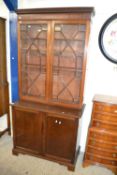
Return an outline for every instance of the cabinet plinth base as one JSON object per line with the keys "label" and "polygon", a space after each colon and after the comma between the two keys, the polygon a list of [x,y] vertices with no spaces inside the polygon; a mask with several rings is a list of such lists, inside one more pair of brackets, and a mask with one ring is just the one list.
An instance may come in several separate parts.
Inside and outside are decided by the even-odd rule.
{"label": "cabinet plinth base", "polygon": [[13,155],[18,156],[19,153],[17,151],[16,152],[14,148],[12,151],[12,153]]}
{"label": "cabinet plinth base", "polygon": [[75,165],[70,165],[67,167],[69,171],[75,171]]}
{"label": "cabinet plinth base", "polygon": [[65,162],[61,160],[56,160],[58,159],[51,158],[45,155],[37,154],[31,151],[29,151],[29,152],[24,149],[20,148],[13,148],[12,153],[13,155],[18,156],[18,155],[21,156],[19,154],[29,155],[32,156],[47,160],[49,160],[57,163],[61,165],[67,166],[67,169],[70,171],[75,171],[75,167],[77,160],[77,156],[76,158],[74,162],[75,163],[66,162],[65,160]]}

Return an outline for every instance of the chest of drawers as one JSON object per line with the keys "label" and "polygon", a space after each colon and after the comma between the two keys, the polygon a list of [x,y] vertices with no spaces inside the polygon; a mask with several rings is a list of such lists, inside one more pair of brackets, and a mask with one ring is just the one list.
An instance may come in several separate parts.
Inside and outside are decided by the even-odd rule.
{"label": "chest of drawers", "polygon": [[117,173],[117,97],[108,96],[104,95],[95,95],[94,99],[93,100],[93,107],[90,125],[88,131],[87,141],[86,145],[86,149],[84,157],[83,165],[84,167],[89,165],[94,164],[104,166],[110,169],[115,173]]}

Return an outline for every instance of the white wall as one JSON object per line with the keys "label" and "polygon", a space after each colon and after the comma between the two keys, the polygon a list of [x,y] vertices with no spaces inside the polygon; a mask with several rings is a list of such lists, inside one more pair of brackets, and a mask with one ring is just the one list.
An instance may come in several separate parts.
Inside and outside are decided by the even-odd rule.
{"label": "white wall", "polygon": [[[86,105],[86,110],[85,108],[84,114],[82,118],[82,127],[81,131],[82,135],[81,134],[81,139],[80,143],[82,147],[82,151],[84,151],[85,147],[86,138],[87,134],[87,131],[91,116],[92,104],[92,100],[94,95],[97,94],[105,94],[110,95],[117,96],[117,68],[116,64],[114,64],[105,59],[101,52],[100,51],[98,44],[98,37],[100,29],[104,22],[111,16],[117,12],[114,6],[112,8],[111,5],[108,9],[109,4],[107,4],[107,8],[105,9],[102,8],[102,9],[95,6],[95,9],[96,13],[94,18],[93,19],[92,27],[91,31],[89,47],[87,64],[86,79],[85,84],[84,101]],[[100,4],[103,6],[105,5]]]}
{"label": "white wall", "polygon": [[117,96],[117,66],[114,64],[105,59],[103,55],[101,53],[98,46],[98,35],[101,27],[107,18],[108,18],[112,15],[117,12],[116,9],[116,1],[114,0],[108,0],[108,3],[106,0],[100,1],[88,0],[67,0],[67,4],[65,0],[60,0],[55,2],[55,0],[30,0],[30,4],[28,0],[20,0],[19,3],[19,8],[31,8],[52,7],[56,7],[77,6],[93,6],[95,9],[95,15],[92,20],[92,27],[91,31],[89,47],[88,54],[87,67],[86,76],[85,87],[84,98],[84,102],[86,105],[84,113],[82,117],[81,126],[81,140],[80,138],[81,151],[84,151],[85,147],[87,132],[87,131],[91,116],[92,104],[92,100],[94,95],[98,93]]}
{"label": "white wall", "polygon": [[[6,19],[6,52],[7,56],[6,54],[7,59],[6,57],[7,61],[7,73],[8,77],[7,75],[8,81],[10,84],[10,53],[9,38],[9,11],[3,1],[4,0],[0,0],[0,17],[1,17],[5,19]],[[1,119],[0,117],[0,131],[1,131],[5,128],[7,127],[6,116],[5,114]],[[11,98],[11,95],[10,96]]]}

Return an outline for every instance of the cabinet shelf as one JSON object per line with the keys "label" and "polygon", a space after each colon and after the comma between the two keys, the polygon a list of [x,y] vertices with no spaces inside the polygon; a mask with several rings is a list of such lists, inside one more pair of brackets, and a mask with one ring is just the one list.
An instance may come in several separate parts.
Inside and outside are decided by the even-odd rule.
{"label": "cabinet shelf", "polygon": [[[81,68],[66,67],[57,66],[53,66],[52,68],[53,70],[53,74],[59,72],[59,71],[62,72],[62,71],[65,72],[70,72],[78,74],[81,74],[83,72]],[[26,68],[28,70],[29,68],[29,71],[31,67],[32,68],[34,72],[35,71],[39,71],[40,70],[45,71],[46,74],[46,66],[45,65],[31,64],[23,64],[22,68],[22,72],[24,70],[25,72]]]}
{"label": "cabinet shelf", "polygon": [[[77,59],[75,58],[79,59],[83,59],[83,55],[84,55],[83,51],[81,49],[79,53],[77,53],[77,50],[74,50],[74,54],[72,51],[68,51],[67,49],[66,53],[62,53],[59,49],[58,47],[58,51],[57,53],[57,49],[54,48],[53,52],[53,56],[58,57],[60,57],[61,59],[61,57],[65,59]],[[34,50],[34,48],[29,50],[29,48],[29,47],[25,48],[20,49],[22,50],[22,53],[27,53],[25,52],[29,53],[27,52],[28,50],[31,52],[38,53],[38,54],[37,58],[41,58],[39,57],[44,56],[46,59],[47,55],[46,50],[43,49],[43,52],[39,47],[39,51],[36,47]]]}
{"label": "cabinet shelf", "polygon": [[[66,37],[66,40],[63,38],[57,37],[56,38],[55,36],[54,41],[58,41],[67,42],[65,41],[67,40],[73,42],[85,42],[85,38],[83,39],[67,38]],[[26,40],[34,41],[38,40],[43,41],[47,41],[47,38],[39,38],[41,37],[37,38],[33,37],[35,38],[30,37],[32,38],[21,38],[21,42],[22,40],[25,41],[25,40],[28,41]]]}
{"label": "cabinet shelf", "polygon": [[84,71],[80,68],[69,67],[65,66],[67,67],[57,66],[53,66],[53,71],[59,71],[59,70],[63,71],[61,70],[65,71],[69,71],[73,72],[82,73]]}

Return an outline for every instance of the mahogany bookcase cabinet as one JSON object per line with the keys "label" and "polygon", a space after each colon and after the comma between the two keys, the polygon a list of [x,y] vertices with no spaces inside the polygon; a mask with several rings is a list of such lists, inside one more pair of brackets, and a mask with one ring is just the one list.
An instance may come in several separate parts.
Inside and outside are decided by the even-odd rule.
{"label": "mahogany bookcase cabinet", "polygon": [[85,74],[88,42],[90,26],[91,15],[93,11],[93,8],[66,8],[32,9],[18,10],[18,52],[19,86],[19,92],[20,100],[12,106],[13,116],[13,133],[14,143],[13,152],[14,154],[25,153],[57,162],[61,164],[67,165],[69,170],[74,170],[78,152],[77,138],[79,118],[80,118],[83,110],[83,94]]}

